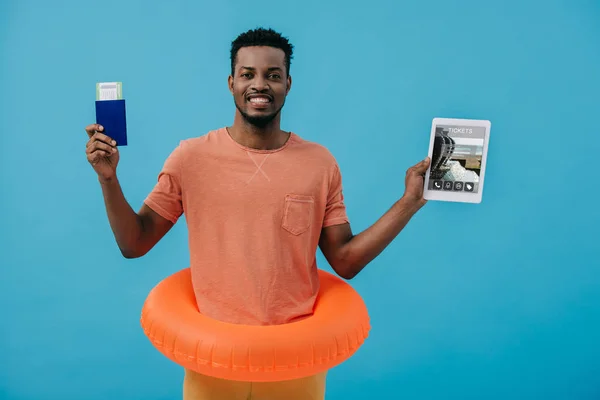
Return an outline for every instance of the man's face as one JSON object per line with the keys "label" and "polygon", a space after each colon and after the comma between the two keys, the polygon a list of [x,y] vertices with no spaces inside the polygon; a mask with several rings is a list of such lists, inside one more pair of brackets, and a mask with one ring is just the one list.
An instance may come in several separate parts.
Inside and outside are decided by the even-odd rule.
{"label": "man's face", "polygon": [[282,50],[265,46],[255,47],[242,47],[237,54],[234,75],[229,77],[229,88],[233,95],[235,104],[242,116],[250,123],[258,127],[264,127],[278,115],[284,104],[291,85],[291,79],[287,74],[285,64],[285,55]]}

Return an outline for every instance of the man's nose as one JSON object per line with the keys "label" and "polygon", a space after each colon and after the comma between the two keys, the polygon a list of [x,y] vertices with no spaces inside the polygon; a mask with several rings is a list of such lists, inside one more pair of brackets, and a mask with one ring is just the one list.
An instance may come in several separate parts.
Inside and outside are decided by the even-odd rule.
{"label": "man's nose", "polygon": [[267,81],[265,78],[257,76],[253,81],[251,86],[253,90],[260,91],[264,91],[269,89],[269,86]]}

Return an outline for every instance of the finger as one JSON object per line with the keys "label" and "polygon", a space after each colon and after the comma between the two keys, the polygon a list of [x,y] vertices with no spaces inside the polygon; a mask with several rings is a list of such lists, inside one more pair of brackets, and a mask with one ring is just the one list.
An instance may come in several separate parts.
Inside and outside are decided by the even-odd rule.
{"label": "finger", "polygon": [[89,152],[87,158],[90,163],[94,165],[101,161],[102,160],[110,156],[111,155],[107,152],[103,150],[96,150],[90,153]]}
{"label": "finger", "polygon": [[97,124],[91,124],[87,126],[86,125],[85,130],[86,132],[90,138],[98,131],[99,132],[103,131],[103,127],[101,125]]}
{"label": "finger", "polygon": [[116,146],[116,141],[115,141],[110,137],[106,135],[99,132],[96,132],[91,136],[89,141],[88,142],[87,146],[90,146],[95,142],[99,141],[111,146]]}
{"label": "finger", "polygon": [[86,152],[91,153],[95,151],[100,150],[104,152],[108,155],[116,153],[117,151],[116,147],[110,145],[103,142],[98,141],[94,141],[89,145],[87,147]]}
{"label": "finger", "polygon": [[414,170],[414,172],[421,175],[425,173],[430,164],[430,159],[431,158],[427,157],[426,158],[417,164],[412,167]]}

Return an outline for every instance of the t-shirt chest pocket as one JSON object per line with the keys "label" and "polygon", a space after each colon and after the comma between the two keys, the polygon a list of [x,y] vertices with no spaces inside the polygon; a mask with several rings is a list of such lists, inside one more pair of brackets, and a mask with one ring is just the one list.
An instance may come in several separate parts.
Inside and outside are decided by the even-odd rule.
{"label": "t-shirt chest pocket", "polygon": [[314,211],[314,196],[293,194],[287,194],[285,198],[282,223],[282,228],[295,235],[299,235],[307,231],[310,227],[312,223]]}

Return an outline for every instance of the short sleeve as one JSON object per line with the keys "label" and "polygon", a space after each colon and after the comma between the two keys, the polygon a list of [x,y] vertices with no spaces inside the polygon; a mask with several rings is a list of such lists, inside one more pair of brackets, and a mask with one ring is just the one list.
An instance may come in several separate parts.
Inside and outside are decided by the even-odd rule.
{"label": "short sleeve", "polygon": [[146,198],[144,202],[149,207],[164,218],[175,224],[179,218],[183,214],[182,191],[182,178],[181,174],[182,154],[181,142],[178,147],[168,156],[158,176],[158,180],[153,189]]}
{"label": "short sleeve", "polygon": [[349,218],[347,216],[343,193],[341,173],[337,164],[335,164],[333,173],[330,179],[328,194],[323,225],[325,227],[342,224],[349,222]]}

